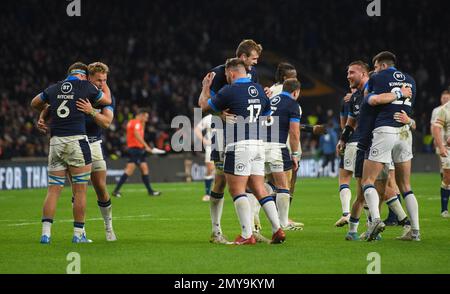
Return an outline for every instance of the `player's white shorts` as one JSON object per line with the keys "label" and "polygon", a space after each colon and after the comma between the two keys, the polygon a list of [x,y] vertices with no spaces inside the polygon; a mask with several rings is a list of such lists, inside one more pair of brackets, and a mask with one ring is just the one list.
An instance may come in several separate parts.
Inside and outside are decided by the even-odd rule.
{"label": "player's white shorts", "polygon": [[446,157],[438,156],[440,157],[441,165],[441,169],[450,169],[450,148],[447,147],[447,150],[449,155]]}
{"label": "player's white shorts", "polygon": [[211,157],[211,153],[212,149],[210,145],[209,146],[205,146],[205,163],[207,163],[212,162]]}
{"label": "player's white shorts", "polygon": [[275,172],[283,172],[292,169],[292,162],[290,156],[289,151],[286,144],[275,143],[271,142],[264,142],[265,150],[265,173],[268,174]]}
{"label": "player's white shorts", "polygon": [[48,171],[57,171],[66,170],[69,166],[78,167],[82,167],[92,163],[91,150],[86,136],[78,136],[73,136],[61,137],[53,136],[50,140],[50,144],[48,162]]}
{"label": "player's white shorts", "polygon": [[232,143],[227,145],[225,149],[224,168],[224,172],[230,174],[242,176],[259,175],[264,176],[264,169],[265,155],[264,142],[261,140],[244,140],[236,143]]}
{"label": "player's white shorts", "polygon": [[346,145],[343,162],[343,169],[350,171],[354,174],[355,169],[357,149],[357,142],[347,143]]}
{"label": "player's white shorts", "polygon": [[381,180],[382,181],[387,180],[387,179],[389,176],[389,172],[393,170],[395,170],[395,166],[393,162],[392,161],[388,164],[384,164],[384,166],[382,170],[379,175],[378,174],[377,180]]}
{"label": "player's white shorts", "polygon": [[373,131],[373,135],[372,146],[371,146],[368,159],[376,162],[389,163],[392,161],[395,163],[401,163],[413,159],[412,146],[412,135],[408,125],[400,128],[390,127],[379,127]]}
{"label": "player's white shorts", "polygon": [[106,171],[106,164],[102,148],[102,141],[100,140],[92,143],[90,143],[92,158],[92,172],[101,171]]}

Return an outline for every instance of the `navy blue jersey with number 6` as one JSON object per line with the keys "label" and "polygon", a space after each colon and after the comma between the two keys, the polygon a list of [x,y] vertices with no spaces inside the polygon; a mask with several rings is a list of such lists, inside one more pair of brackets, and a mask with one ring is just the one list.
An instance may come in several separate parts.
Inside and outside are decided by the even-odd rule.
{"label": "navy blue jersey with number 6", "polygon": [[49,109],[51,120],[50,126],[51,136],[55,136],[62,137],[78,135],[86,135],[85,114],[77,109],[76,102],[81,99],[88,99],[94,105],[102,96],[102,91],[87,80],[81,80],[73,76],[70,76],[65,80],[58,82],[44,90],[39,96],[42,100],[50,105],[50,109]]}

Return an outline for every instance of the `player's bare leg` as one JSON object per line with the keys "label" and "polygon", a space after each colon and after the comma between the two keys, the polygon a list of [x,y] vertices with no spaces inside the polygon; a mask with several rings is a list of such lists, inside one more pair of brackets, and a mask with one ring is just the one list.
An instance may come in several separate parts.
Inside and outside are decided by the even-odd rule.
{"label": "player's bare leg", "polygon": [[361,183],[361,178],[357,178],[357,189],[356,194],[357,196],[355,200],[352,205],[351,212],[350,210],[349,226],[349,230],[345,238],[346,240],[351,241],[359,240],[360,238],[358,235],[358,229],[359,221],[365,202],[364,194],[363,193]]}
{"label": "player's bare leg", "polygon": [[223,165],[218,162],[216,168],[213,188],[211,192],[210,203],[210,211],[212,227],[212,232],[210,240],[211,243],[220,244],[228,244],[230,243],[223,234],[221,226],[221,219],[223,210],[224,200],[224,193],[226,185],[226,180],[225,176],[223,172]]}
{"label": "player's bare leg", "polygon": [[411,160],[405,162],[399,163],[395,163],[395,174],[396,180],[398,187],[404,198],[407,210],[410,217],[411,225],[411,232],[410,236],[402,236],[402,240],[407,240],[420,241],[419,211],[418,204],[417,200],[411,188],[410,182],[411,164]]}
{"label": "player's bare leg", "polygon": [[[403,223],[399,223],[402,221],[401,216],[403,215],[399,210],[399,206],[404,213],[404,211],[401,205],[400,191],[396,183],[395,176],[395,170],[389,170],[389,175],[386,188],[388,192],[385,193],[385,201],[389,208],[389,212],[388,217],[383,221],[387,225],[404,225]],[[400,217],[397,213],[401,213]]]}
{"label": "player's bare leg", "polygon": [[91,164],[83,167],[69,167],[69,171],[71,175],[72,181],[72,188],[74,199],[73,205],[74,227],[74,235],[72,241],[74,243],[88,243],[93,242],[86,238],[85,229],[84,227],[85,223],[85,217],[86,201],[87,187],[90,176],[91,170]]}
{"label": "player's bare leg", "polygon": [[229,174],[225,174],[226,181],[228,185],[229,192],[233,199],[234,204],[235,208],[241,227],[241,233],[236,239],[235,244],[242,245],[249,245],[256,244],[256,241],[252,234],[251,216],[251,210],[250,203],[246,194],[246,189],[249,178],[248,176],[240,176]]}
{"label": "player's bare leg", "polygon": [[206,167],[205,184],[205,194],[202,198],[202,201],[206,201],[204,202],[210,201],[210,197],[212,185],[212,183],[214,179],[214,173],[215,167],[213,162],[207,162],[205,163]]}
{"label": "player's bare leg", "polygon": [[49,171],[48,178],[48,188],[46,197],[44,201],[43,207],[42,222],[42,232],[41,239],[40,243],[45,244],[50,243],[51,237],[51,228],[54,218],[58,200],[62,190],[64,188],[64,184],[66,173],[65,169],[61,171]]}
{"label": "player's bare leg", "polygon": [[342,210],[342,216],[335,224],[336,227],[341,227],[348,224],[350,216],[350,209],[351,195],[350,184],[353,172],[343,169],[339,169],[339,192]]}
{"label": "player's bare leg", "polygon": [[448,212],[448,205],[450,193],[450,169],[449,169],[444,168],[442,173],[441,192],[441,216],[444,218],[449,218],[450,216]]}
{"label": "player's bare leg", "polygon": [[278,209],[278,212],[280,220],[280,224],[283,229],[288,230],[300,230],[304,228],[301,226],[295,226],[289,223],[289,211],[291,199],[291,196],[289,192],[289,185],[287,177],[285,172],[273,172],[272,175],[274,184],[277,188],[276,195],[276,205]]}
{"label": "player's bare leg", "polygon": [[395,174],[395,170],[390,170],[388,178],[384,195],[385,195],[384,200],[388,206],[390,210],[394,214],[399,225],[404,226],[404,227],[410,224],[407,216],[401,204],[400,200],[397,196],[400,194],[399,189],[396,183]]}
{"label": "player's bare leg", "polygon": [[385,225],[381,220],[379,208],[380,201],[380,197],[374,185],[377,178],[384,166],[384,164],[370,160],[365,160],[364,162],[362,182],[363,191],[365,200],[369,208],[370,214],[372,218],[372,224],[369,228],[368,233],[368,241],[375,240],[380,232],[384,231]]}
{"label": "player's bare leg", "polygon": [[116,241],[117,239],[114,232],[112,224],[112,208],[110,196],[107,190],[106,185],[106,170],[102,170],[100,171],[96,171],[91,173],[91,181],[94,188],[96,192],[98,205],[104,220],[105,229],[106,233],[106,237],[107,241]]}
{"label": "player's bare leg", "polygon": [[264,185],[264,176],[253,175],[249,177],[248,185],[259,202],[264,211],[272,226],[272,243],[275,244],[284,242],[285,238],[285,234],[281,228],[280,223],[279,217],[275,202],[272,196],[268,194],[266,189]]}
{"label": "player's bare leg", "polygon": [[[291,205],[293,200],[295,189],[295,187],[297,179],[297,171],[295,171],[291,169],[285,172],[289,186],[289,192],[291,196]],[[288,219],[288,222],[293,225],[297,227],[304,227],[304,225],[302,222],[298,222],[291,219]]]}

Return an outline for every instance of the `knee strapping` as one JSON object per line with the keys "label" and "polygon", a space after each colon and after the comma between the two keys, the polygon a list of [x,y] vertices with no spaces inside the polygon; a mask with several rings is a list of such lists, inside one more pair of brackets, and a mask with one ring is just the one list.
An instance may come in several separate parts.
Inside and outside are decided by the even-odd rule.
{"label": "knee strapping", "polygon": [[51,185],[64,186],[65,182],[65,177],[56,176],[51,174],[48,174],[48,183],[49,187]]}
{"label": "knee strapping", "polygon": [[75,184],[87,184],[90,179],[90,172],[85,172],[87,173],[82,173],[74,175],[72,175],[72,183]]}

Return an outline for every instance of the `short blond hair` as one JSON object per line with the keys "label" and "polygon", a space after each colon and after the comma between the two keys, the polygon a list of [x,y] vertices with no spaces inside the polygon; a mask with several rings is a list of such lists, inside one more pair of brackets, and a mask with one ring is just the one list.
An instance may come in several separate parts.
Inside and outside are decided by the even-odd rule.
{"label": "short blond hair", "polygon": [[109,72],[109,67],[105,64],[101,62],[94,62],[88,65],[88,71],[89,75],[93,75],[96,73],[103,73],[108,74]]}
{"label": "short blond hair", "polygon": [[254,40],[250,39],[245,39],[239,44],[237,49],[236,52],[236,57],[240,58],[242,54],[245,54],[247,57],[250,56],[253,50],[259,55],[261,55],[263,49],[261,44],[256,43]]}

